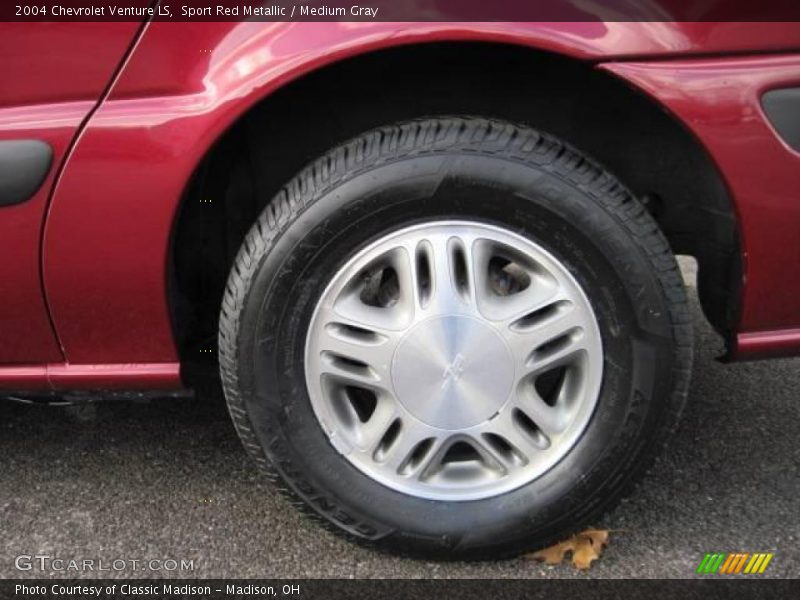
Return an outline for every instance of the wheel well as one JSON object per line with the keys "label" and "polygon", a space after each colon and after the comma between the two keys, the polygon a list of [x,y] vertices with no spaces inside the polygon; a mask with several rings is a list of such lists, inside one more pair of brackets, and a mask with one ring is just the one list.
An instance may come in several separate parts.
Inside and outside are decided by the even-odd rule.
{"label": "wheel well", "polygon": [[738,307],[738,288],[741,277],[739,242],[734,212],[722,180],[700,143],[682,125],[651,100],[614,77],[580,61],[521,47],[480,43],[434,43],[382,51],[350,59],[319,70],[275,92],[239,119],[208,153],[191,179],[175,227],[172,243],[170,301],[183,364],[214,360],[219,306],[230,266],[247,230],[273,195],[308,162],[341,142],[371,128],[409,118],[449,114],[469,114],[521,122],[561,138],[614,173],[652,212],[677,254],[692,254],[699,263],[698,285],[704,313],[717,330],[727,336],[735,325]]}

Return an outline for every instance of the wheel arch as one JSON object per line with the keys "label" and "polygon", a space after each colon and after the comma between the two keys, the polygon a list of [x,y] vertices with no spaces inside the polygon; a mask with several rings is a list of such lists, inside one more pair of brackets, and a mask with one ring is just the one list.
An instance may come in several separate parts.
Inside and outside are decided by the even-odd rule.
{"label": "wheel arch", "polygon": [[270,198],[307,163],[331,147],[370,128],[393,121],[438,114],[472,114],[521,122],[560,137],[610,170],[644,202],[666,234],[675,252],[694,255],[700,264],[699,287],[705,314],[720,333],[730,335],[737,319],[741,265],[738,228],[732,203],[721,177],[699,141],[657,102],[614,76],[576,58],[514,44],[465,40],[406,45],[356,54],[303,73],[249,104],[207,151],[188,182],[171,233],[169,304],[183,363],[205,356],[212,360],[217,315],[228,271],[247,230]]}

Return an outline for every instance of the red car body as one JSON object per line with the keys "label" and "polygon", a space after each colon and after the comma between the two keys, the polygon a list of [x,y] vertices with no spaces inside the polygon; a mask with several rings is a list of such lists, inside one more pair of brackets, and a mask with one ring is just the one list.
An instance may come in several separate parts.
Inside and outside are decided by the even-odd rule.
{"label": "red car body", "polygon": [[795,23],[739,23],[719,22],[397,23],[375,22],[264,23],[244,22],[172,23],[155,21],[90,23],[5,23],[0,26],[0,140],[33,139],[45,141],[53,150],[53,162],[39,191],[22,203],[0,207],[0,340],[0,388],[13,390],[132,389],[170,389],[184,386],[168,295],[171,245],[182,199],[197,167],[224,133],[255,106],[288,85],[332,65],[393,47],[404,49],[438,42],[517,46],[565,57],[628,83],[687,128],[710,157],[733,204],[740,243],[741,271],[736,292],[728,301],[736,307],[736,320],[728,333],[729,357],[746,358],[796,354],[800,351],[800,278],[791,276],[800,258],[800,154],[784,141],[765,114],[761,96],[771,89],[800,87],[800,26]]}

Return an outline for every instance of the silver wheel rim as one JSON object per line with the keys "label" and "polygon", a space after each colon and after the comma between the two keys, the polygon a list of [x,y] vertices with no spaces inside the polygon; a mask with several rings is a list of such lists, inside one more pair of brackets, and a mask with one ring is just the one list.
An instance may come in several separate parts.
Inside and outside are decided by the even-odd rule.
{"label": "silver wheel rim", "polygon": [[580,438],[593,413],[601,388],[603,353],[600,334],[591,304],[575,279],[561,262],[535,243],[500,227],[468,221],[436,221],[391,232],[352,257],[333,277],[319,301],[309,325],[305,356],[306,383],[314,412],[334,448],[365,475],[393,489],[417,497],[440,500],[471,500],[499,495],[533,481],[563,458]]}

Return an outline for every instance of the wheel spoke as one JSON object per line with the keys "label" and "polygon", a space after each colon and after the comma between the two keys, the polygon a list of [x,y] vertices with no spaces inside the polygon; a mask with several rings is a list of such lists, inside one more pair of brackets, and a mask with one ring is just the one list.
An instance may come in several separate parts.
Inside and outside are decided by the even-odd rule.
{"label": "wheel spoke", "polygon": [[436,456],[441,443],[441,432],[422,423],[412,418],[401,419],[399,434],[394,443],[386,449],[384,463],[386,467],[394,473],[407,477],[418,478],[429,466],[431,462]]}
{"label": "wheel spoke", "polygon": [[507,410],[498,414],[496,418],[488,422],[480,429],[480,436],[485,446],[507,470],[523,468],[535,461],[540,454],[549,447],[549,440],[545,434],[525,426],[521,423],[519,418],[514,418],[513,410]]}
{"label": "wheel spoke", "polygon": [[321,331],[319,344],[324,372],[350,378],[367,383],[388,382],[390,375],[391,359],[398,337],[395,333],[387,331],[381,333],[377,331],[366,329],[339,320],[328,323]]}
{"label": "wheel spoke", "polygon": [[568,424],[567,419],[567,412],[564,406],[551,406],[538,394],[533,383],[520,385],[512,399],[511,406],[522,413],[533,425],[547,435],[554,435],[562,432]]}
{"label": "wheel spoke", "polygon": [[556,338],[550,340],[533,351],[527,360],[528,374],[540,374],[556,367],[566,365],[574,362],[580,353],[586,351],[584,333],[582,329],[575,328]]}
{"label": "wheel spoke", "polygon": [[493,439],[494,434],[487,434],[487,436],[471,436],[469,441],[480,457],[483,464],[483,467],[502,476],[507,474],[518,466],[513,457],[506,454],[503,448],[499,445],[500,437]]}
{"label": "wheel spoke", "polygon": [[501,325],[510,323],[530,312],[532,308],[553,301],[560,291],[558,282],[554,277],[537,265],[528,264],[521,260],[511,261],[498,255],[498,245],[487,240],[477,240],[473,246],[473,266],[476,282],[475,286],[477,302],[481,314],[486,318],[493,321],[500,321]]}
{"label": "wheel spoke", "polygon": [[578,353],[587,349],[584,327],[586,323],[582,309],[567,301],[558,300],[539,307],[530,313],[533,317],[518,319],[509,324],[509,332],[506,337],[517,362],[517,371],[521,378],[541,372],[569,362]]}
{"label": "wheel spoke", "polygon": [[432,262],[432,275],[433,287],[430,305],[433,312],[444,313],[463,312],[465,307],[471,305],[474,294],[474,274],[472,268],[471,249],[467,239],[445,234],[439,234],[431,237],[428,240]]}
{"label": "wheel spoke", "polygon": [[384,388],[387,382],[380,372],[373,369],[372,367],[358,363],[331,353],[323,353],[320,358],[319,363],[320,370],[324,377],[327,376],[343,384],[348,383],[369,389]]}
{"label": "wheel spoke", "polygon": [[[339,319],[372,330],[399,331],[405,330],[414,319],[415,305],[411,260],[405,248],[400,247],[385,253],[359,271],[359,275],[339,292],[332,309]],[[327,320],[335,320],[332,316]]]}
{"label": "wheel spoke", "polygon": [[359,449],[364,452],[372,455],[375,453],[378,446],[386,437],[396,419],[398,419],[398,411],[396,400],[387,394],[379,396],[375,410],[368,420],[360,426],[359,437]]}
{"label": "wheel spoke", "polygon": [[433,246],[429,240],[415,240],[409,242],[406,246],[406,250],[413,259],[411,263],[411,284],[415,294],[416,308],[420,313],[427,310],[434,292],[434,257]]}

